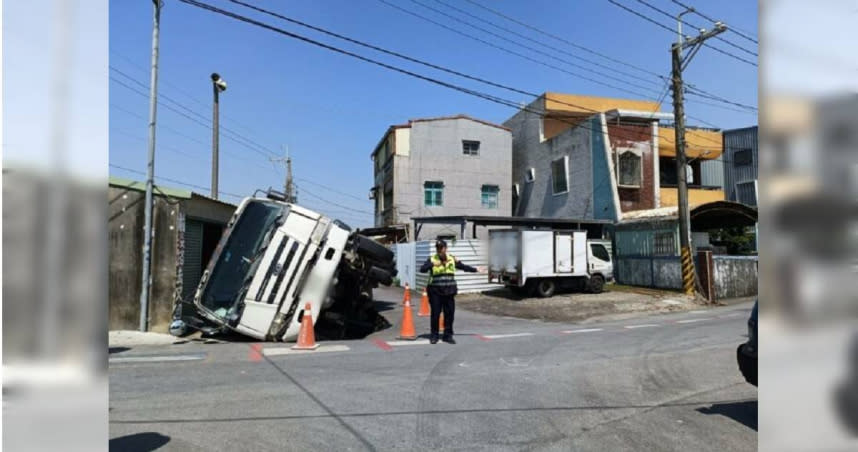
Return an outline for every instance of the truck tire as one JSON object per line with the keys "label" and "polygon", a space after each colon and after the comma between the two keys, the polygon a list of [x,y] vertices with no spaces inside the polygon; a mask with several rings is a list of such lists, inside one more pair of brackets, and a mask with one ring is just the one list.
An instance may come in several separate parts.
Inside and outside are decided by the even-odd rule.
{"label": "truck tire", "polygon": [[588,285],[588,289],[591,293],[596,294],[602,293],[604,286],[604,278],[600,275],[595,275],[590,278]]}
{"label": "truck tire", "polygon": [[391,272],[373,265],[368,272],[368,277],[384,285],[389,286],[392,282],[392,277]]}
{"label": "truck tire", "polygon": [[385,266],[390,265],[394,258],[394,255],[392,251],[384,246],[373,240],[364,236],[357,234],[353,240],[355,251],[360,255],[371,260],[376,261]]}
{"label": "truck tire", "polygon": [[536,282],[535,287],[536,294],[540,297],[547,298],[553,296],[555,292],[556,288],[556,284],[554,280],[550,279],[543,279]]}

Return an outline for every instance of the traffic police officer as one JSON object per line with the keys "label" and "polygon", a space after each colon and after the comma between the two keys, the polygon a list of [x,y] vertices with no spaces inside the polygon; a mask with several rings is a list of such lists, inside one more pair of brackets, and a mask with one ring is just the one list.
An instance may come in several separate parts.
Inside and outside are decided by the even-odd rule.
{"label": "traffic police officer", "polygon": [[456,343],[453,337],[453,326],[455,307],[455,296],[457,292],[457,287],[455,279],[456,268],[467,272],[479,272],[478,268],[468,266],[447,253],[447,243],[443,240],[437,240],[436,246],[437,253],[429,257],[420,268],[421,273],[431,272],[427,289],[431,308],[430,324],[431,328],[430,344],[436,344],[439,337],[439,318],[442,311],[445,320],[443,341],[452,344]]}

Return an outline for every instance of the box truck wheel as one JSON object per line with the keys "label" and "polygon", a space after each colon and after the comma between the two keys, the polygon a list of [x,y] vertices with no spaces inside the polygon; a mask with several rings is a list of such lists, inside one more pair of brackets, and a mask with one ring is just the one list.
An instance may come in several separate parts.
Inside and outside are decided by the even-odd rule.
{"label": "box truck wheel", "polygon": [[596,294],[603,292],[604,282],[604,278],[600,275],[594,275],[590,278],[588,286],[590,292]]}
{"label": "box truck wheel", "polygon": [[536,284],[536,294],[543,298],[547,298],[553,296],[555,291],[556,287],[555,281],[551,279],[541,279]]}

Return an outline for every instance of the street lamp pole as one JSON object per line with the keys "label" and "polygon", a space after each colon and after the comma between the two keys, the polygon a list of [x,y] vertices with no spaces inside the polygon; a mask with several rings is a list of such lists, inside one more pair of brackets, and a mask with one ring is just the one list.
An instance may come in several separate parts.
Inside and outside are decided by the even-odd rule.
{"label": "street lamp pole", "polygon": [[227,86],[225,81],[216,73],[212,73],[211,77],[213,89],[213,120],[212,129],[213,133],[212,138],[212,169],[211,198],[218,199],[219,149],[219,96],[220,92],[225,91]]}

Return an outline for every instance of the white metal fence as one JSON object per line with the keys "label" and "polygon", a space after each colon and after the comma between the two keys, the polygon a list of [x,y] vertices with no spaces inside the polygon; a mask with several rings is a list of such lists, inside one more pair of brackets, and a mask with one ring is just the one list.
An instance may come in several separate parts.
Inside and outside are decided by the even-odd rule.
{"label": "white metal fence", "polygon": [[[398,277],[402,286],[407,282],[415,289],[422,289],[428,283],[428,273],[418,273],[419,268],[434,251],[434,241],[419,241],[402,244],[396,244],[392,246],[397,260]],[[458,240],[448,243],[448,253],[469,266],[488,266],[488,242],[481,240]],[[459,293],[473,293],[502,288],[502,285],[489,283],[487,273],[475,273],[457,272],[456,277]]]}

